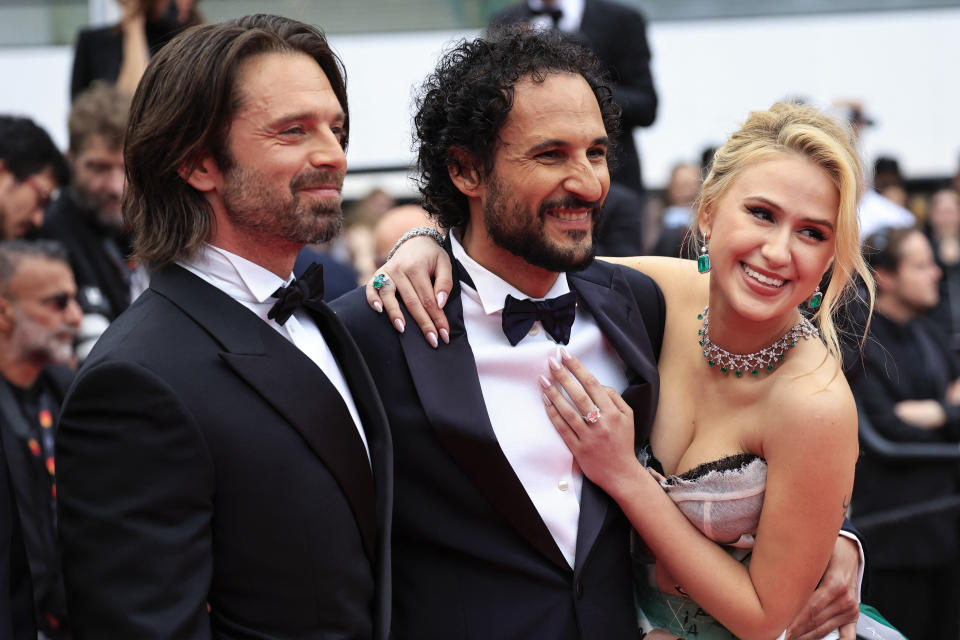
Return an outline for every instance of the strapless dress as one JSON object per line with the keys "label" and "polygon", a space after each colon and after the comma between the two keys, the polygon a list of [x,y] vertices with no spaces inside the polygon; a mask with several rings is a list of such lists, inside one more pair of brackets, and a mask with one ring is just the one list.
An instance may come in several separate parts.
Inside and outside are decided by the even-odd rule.
{"label": "strapless dress", "polygon": [[[754,454],[740,453],[700,465],[680,475],[665,476],[661,465],[648,446],[641,453],[639,458],[688,519],[706,536],[724,547],[735,558],[748,566],[758,526],[764,498],[767,462]],[[737,640],[735,636],[687,596],[661,592],[657,585],[654,560],[638,536],[634,534],[632,544],[635,590],[639,625],[645,633],[653,629],[666,629],[688,640]],[[858,637],[886,640],[907,640],[872,607],[862,605],[857,627]],[[834,640],[840,637],[834,630],[821,640]]]}
{"label": "strapless dress", "polygon": [[[763,459],[753,454],[738,454],[700,465],[680,475],[665,476],[661,465],[647,446],[640,454],[640,459],[688,519],[706,536],[724,547],[739,561],[747,563],[754,543],[764,498],[767,464]],[[661,592],[657,587],[654,561],[638,536],[633,537],[634,572],[639,623],[644,632],[657,628],[668,630],[690,640],[730,640],[736,637],[688,597]]]}

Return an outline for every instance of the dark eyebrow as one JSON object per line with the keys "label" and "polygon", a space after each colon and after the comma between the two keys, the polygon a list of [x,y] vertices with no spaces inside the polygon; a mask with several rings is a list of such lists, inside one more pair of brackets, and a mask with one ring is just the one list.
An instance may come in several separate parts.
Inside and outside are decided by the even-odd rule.
{"label": "dark eyebrow", "polygon": [[[828,229],[832,232],[834,229],[834,224],[827,220],[819,218],[806,217],[802,219],[802,221],[808,223],[819,225]],[[782,211],[782,207],[777,203],[762,196],[748,196],[747,199],[761,202],[778,211]]]}
{"label": "dark eyebrow", "polygon": [[[293,122],[315,119],[316,115],[314,111],[306,111],[302,112],[296,112],[282,115],[269,122],[267,126],[271,129],[276,129],[288,123]],[[342,110],[338,110],[333,119],[338,122],[343,122],[346,117]]]}
{"label": "dark eyebrow", "polygon": [[[548,149],[557,147],[566,148],[570,146],[570,143],[561,139],[548,139],[535,145],[527,151],[531,154],[535,154]],[[589,146],[609,146],[609,136],[602,136],[592,140]]]}

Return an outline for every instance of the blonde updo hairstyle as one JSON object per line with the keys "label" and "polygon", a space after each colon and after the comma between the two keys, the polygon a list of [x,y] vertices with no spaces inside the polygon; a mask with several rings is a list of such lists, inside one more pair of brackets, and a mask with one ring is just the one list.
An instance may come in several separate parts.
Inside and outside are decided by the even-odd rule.
{"label": "blonde updo hairstyle", "polygon": [[776,103],[769,110],[752,112],[746,121],[714,155],[712,165],[694,204],[696,214],[692,229],[696,234],[701,217],[717,203],[736,180],[743,169],[778,154],[798,154],[812,161],[827,173],[839,191],[839,208],[834,232],[835,254],[830,281],[813,318],[830,353],[840,360],[840,341],[833,317],[837,310],[856,295],[858,283],[855,275],[859,275],[865,285],[871,311],[874,297],[873,280],[861,254],[859,239],[858,204],[863,186],[861,161],[856,151],[851,130],[811,106],[793,103]]}

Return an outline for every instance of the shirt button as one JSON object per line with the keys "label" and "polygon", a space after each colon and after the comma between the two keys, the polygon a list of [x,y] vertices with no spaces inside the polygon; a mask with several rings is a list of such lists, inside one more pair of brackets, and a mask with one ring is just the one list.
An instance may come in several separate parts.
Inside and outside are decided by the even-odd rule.
{"label": "shirt button", "polygon": [[534,324],[531,328],[528,333],[528,335],[533,336],[535,336],[539,334],[540,330],[536,324]]}
{"label": "shirt button", "polygon": [[569,487],[569,482],[566,480],[560,480],[558,483],[558,487],[560,491],[567,491]]}

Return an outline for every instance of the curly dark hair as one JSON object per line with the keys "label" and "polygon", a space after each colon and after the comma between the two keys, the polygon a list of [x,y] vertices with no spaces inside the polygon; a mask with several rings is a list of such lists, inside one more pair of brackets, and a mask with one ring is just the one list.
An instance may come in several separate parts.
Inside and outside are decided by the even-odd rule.
{"label": "curly dark hair", "polygon": [[608,137],[612,140],[619,134],[620,108],[614,101],[607,78],[594,54],[568,37],[554,31],[536,32],[525,25],[513,25],[471,41],[462,40],[442,56],[435,71],[426,79],[416,98],[417,113],[414,117],[419,187],[426,210],[445,228],[461,226],[469,219],[468,199],[450,180],[449,167],[457,162],[452,152],[454,148],[467,152],[475,159],[482,178],[491,173],[501,130],[512,107],[516,83],[527,76],[540,83],[551,73],[577,73],[587,81],[598,101]]}

